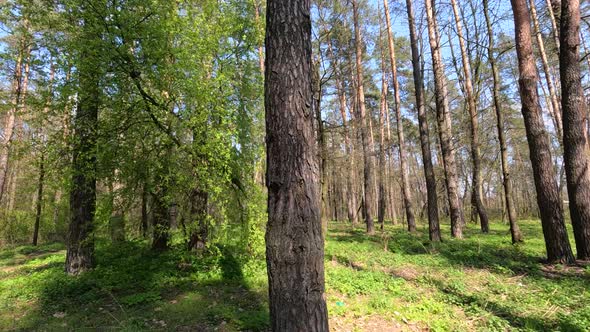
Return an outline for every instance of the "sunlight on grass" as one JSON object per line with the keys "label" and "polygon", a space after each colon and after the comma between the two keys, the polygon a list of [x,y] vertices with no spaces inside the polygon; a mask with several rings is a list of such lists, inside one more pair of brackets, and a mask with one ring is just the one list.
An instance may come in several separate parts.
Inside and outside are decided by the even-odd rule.
{"label": "sunlight on grass", "polygon": [[[590,269],[543,265],[544,246],[539,222],[524,220],[521,224],[526,243],[516,246],[511,246],[507,225],[494,222],[489,235],[480,234],[476,225],[468,225],[465,241],[445,238],[443,244],[429,245],[425,229],[409,235],[402,226],[386,226],[387,236],[367,236],[362,229],[352,230],[349,225],[332,223],[326,245],[326,276],[327,298],[332,329],[342,331],[377,329],[430,329],[436,331],[464,330],[501,331],[507,330],[544,330],[585,331],[590,324]],[[266,273],[263,259],[249,259],[238,255],[229,248],[219,248],[211,257],[199,258],[186,254],[179,248],[163,254],[152,253],[144,242],[130,242],[119,245],[100,245],[97,250],[97,269],[74,279],[63,274],[64,249],[62,245],[54,244],[34,248],[27,246],[0,251],[0,330],[65,330],[77,328],[133,331],[151,329],[182,331],[207,330],[242,331],[262,331],[268,328]]]}

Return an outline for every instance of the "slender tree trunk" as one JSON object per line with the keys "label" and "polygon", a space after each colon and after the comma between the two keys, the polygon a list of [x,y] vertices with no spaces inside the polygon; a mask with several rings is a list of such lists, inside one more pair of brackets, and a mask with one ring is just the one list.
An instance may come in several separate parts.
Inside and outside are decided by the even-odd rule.
{"label": "slender tree trunk", "polygon": [[[258,1],[259,0],[253,0],[255,19],[255,25],[258,31],[262,30],[261,26],[260,9],[260,5]],[[261,41],[258,47],[259,68],[262,75],[264,76],[264,56],[263,45],[262,41]]]}
{"label": "slender tree trunk", "polygon": [[463,66],[463,78],[466,95],[468,110],[470,119],[471,139],[471,155],[473,171],[473,176],[472,180],[473,188],[473,198],[480,220],[481,231],[484,233],[489,233],[489,222],[484,204],[482,200],[482,187],[481,164],[479,141],[479,127],[476,100],[473,89],[471,73],[471,62],[468,56],[462,29],[462,24],[457,5],[456,0],[451,0],[460,47]]}
{"label": "slender tree trunk", "polygon": [[584,260],[590,260],[590,165],[588,144],[585,132],[585,125],[588,113],[583,91],[581,79],[579,48],[580,44],[580,0],[562,0],[560,41],[561,49],[559,58],[562,93],[562,101],[564,136],[564,157],[568,194],[570,202],[569,206],[578,258]]}
{"label": "slender tree trunk", "polygon": [[141,207],[141,224],[140,226],[143,239],[147,238],[148,230],[148,205],[149,193],[147,185],[147,179],[143,184],[142,188]]}
{"label": "slender tree trunk", "polygon": [[558,190],[550,152],[550,142],[543,122],[537,88],[538,80],[532,46],[532,38],[529,14],[526,0],[511,0],[512,9],[514,14],[516,48],[517,52],[519,69],[519,88],[525,125],[537,195],[537,201],[540,212],[548,259],[549,262],[572,263],[574,259],[569,242],[563,215],[563,209]]}
{"label": "slender tree trunk", "polygon": [[362,51],[360,26],[359,22],[358,5],[357,0],[352,0],[355,38],[356,58],[356,73],[358,106],[360,115],[359,124],[361,136],[364,160],[364,197],[363,201],[364,216],[368,234],[374,234],[373,214],[374,196],[374,184],[375,180],[374,176],[373,155],[374,151],[372,141],[372,130],[367,130],[367,123],[371,126],[371,118],[367,119],[365,101],[364,86],[363,82]]}
{"label": "slender tree trunk", "polygon": [[555,120],[557,125],[556,130],[558,135],[558,139],[561,144],[563,137],[563,128],[559,100],[554,82],[550,70],[543,40],[536,10],[535,0],[529,0],[531,16],[533,21],[534,31],[542,62],[542,66],[549,93],[551,104],[554,112]]}
{"label": "slender tree trunk", "polygon": [[321,106],[321,95],[322,91],[320,79],[320,66],[319,61],[312,61],[312,89],[313,95],[312,108],[317,125],[316,129],[317,133],[318,154],[320,165],[320,184],[321,206],[321,217],[323,234],[326,235],[329,216],[329,195],[327,173],[327,146],[323,120],[322,121]]}
{"label": "slender tree trunk", "polygon": [[402,184],[402,191],[403,195],[407,221],[409,232],[416,232],[416,226],[412,202],[407,165],[406,148],[403,125],[403,119],[401,113],[401,103],[400,90],[397,73],[397,66],[395,53],[395,49],[388,5],[388,0],[383,1],[386,19],[386,23],[388,39],[389,56],[390,60],[395,102],[394,107],[394,111],[396,115],[398,140],[399,147],[400,169]]}
{"label": "slender tree trunk", "polygon": [[121,183],[117,181],[119,170],[115,169],[113,179],[111,183],[109,184],[111,196],[111,214],[109,220],[109,227],[111,239],[112,243],[120,243],[125,241],[125,218],[124,213],[125,213],[123,204],[122,199],[118,193],[122,187]]}
{"label": "slender tree trunk", "polygon": [[17,185],[18,181],[19,173],[21,169],[20,165],[22,160],[18,159],[14,161],[14,164],[10,167],[14,169],[10,173],[10,180],[8,183],[9,187],[8,196],[8,214],[10,215],[15,209],[17,189]]}
{"label": "slender tree trunk", "polygon": [[381,84],[380,107],[379,122],[380,134],[379,157],[379,178],[378,191],[378,221],[382,232],[384,229],[384,223],[386,207],[385,182],[386,150],[385,143],[386,145],[385,136],[385,117],[387,101],[387,86],[385,68],[385,61],[382,44],[382,32],[381,15],[379,15],[379,19],[380,32],[379,36],[381,71]]}
{"label": "slender tree trunk", "polygon": [[414,83],[416,104],[415,107],[418,113],[420,139],[425,178],[427,190],[427,202],[429,226],[429,236],[431,241],[438,243],[441,239],[438,210],[437,187],[432,158],[428,120],[424,103],[424,86],[421,63],[414,17],[413,5],[411,0],[406,0],[412,56],[413,75]]}
{"label": "slender tree trunk", "polygon": [[440,142],[442,152],[444,169],[451,220],[451,237],[462,238],[462,223],[463,217],[459,199],[455,157],[452,142],[451,116],[447,96],[447,85],[441,53],[440,46],[440,40],[435,12],[433,5],[433,0],[425,0],[428,25],[428,30],[432,59],[434,75],[436,108]]}
{"label": "slender tree trunk", "polygon": [[348,127],[346,111],[347,105],[346,94],[341,79],[342,75],[337,56],[334,54],[330,36],[328,36],[327,40],[328,54],[335,69],[335,81],[338,98],[339,111],[342,119],[345,150],[348,157],[349,166],[348,171],[348,175],[346,180],[347,208],[348,220],[353,224],[355,224],[357,220],[357,202],[354,187],[356,177],[354,155],[354,147],[351,140],[349,131],[353,128]]}
{"label": "slender tree trunk", "polygon": [[28,78],[30,53],[30,47],[25,46],[26,41],[23,37],[21,44],[22,48],[18,55],[12,85],[11,107],[6,118],[4,129],[2,142],[0,148],[0,202],[5,194],[6,180],[8,173],[11,147],[17,122],[17,118],[22,104],[26,96]]}
{"label": "slender tree trunk", "polygon": [[491,66],[493,81],[493,95],[494,107],[496,115],[497,124],[498,138],[500,144],[504,194],[505,205],[510,227],[512,242],[514,244],[522,241],[522,236],[517,221],[517,217],[513,201],[512,186],[512,182],[510,170],[508,162],[508,149],[505,136],[504,123],[500,91],[501,82],[494,54],[494,39],[492,25],[489,16],[489,8],[488,6],[489,0],[483,0],[484,12],[488,35],[488,60]]}
{"label": "slender tree trunk", "polygon": [[269,0],[267,4],[265,89],[268,205],[268,221],[266,233],[266,252],[269,283],[269,302],[271,327],[273,331],[329,331],[324,281],[324,245],[320,215],[319,165],[314,127],[312,78],[311,16],[309,0]]}
{"label": "slender tree trunk", "polygon": [[39,163],[39,174],[37,195],[36,206],[36,216],[35,220],[33,236],[32,245],[37,246],[38,242],[39,229],[42,209],[43,199],[43,189],[45,172],[44,165],[44,156],[42,152]]}
{"label": "slender tree trunk", "polygon": [[549,18],[551,23],[552,29],[552,33],[556,47],[558,54],[560,51],[560,44],[559,29],[557,25],[556,18],[552,5],[551,0],[546,0],[546,5],[548,10]]}

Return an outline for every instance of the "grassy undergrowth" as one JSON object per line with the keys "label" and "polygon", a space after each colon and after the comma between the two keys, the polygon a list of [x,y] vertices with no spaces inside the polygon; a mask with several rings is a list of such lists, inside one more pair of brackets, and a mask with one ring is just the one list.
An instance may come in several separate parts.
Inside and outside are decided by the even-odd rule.
{"label": "grassy undergrowth", "polygon": [[[522,221],[521,225],[526,243],[512,247],[506,224],[492,224],[490,234],[482,235],[473,224],[468,227],[465,240],[453,240],[447,237],[442,244],[430,246],[425,230],[412,235],[406,233],[402,226],[389,226],[385,233],[368,236],[360,229],[353,230],[349,225],[333,223],[327,236],[326,251],[327,298],[332,329],[340,331],[379,331],[432,329],[436,331],[465,330],[499,331],[512,330],[541,330],[588,331],[590,324],[590,268],[542,265],[544,247],[539,221]],[[263,260],[249,260],[230,248],[216,248],[215,254],[206,259],[190,256],[179,249],[163,253],[153,253],[144,242],[129,242],[119,245],[97,245],[97,269],[74,279],[63,274],[64,248],[59,244],[45,245],[37,248],[25,246],[0,251],[0,330],[117,330],[132,331],[151,330],[174,331],[260,331],[268,328],[266,273]]]}

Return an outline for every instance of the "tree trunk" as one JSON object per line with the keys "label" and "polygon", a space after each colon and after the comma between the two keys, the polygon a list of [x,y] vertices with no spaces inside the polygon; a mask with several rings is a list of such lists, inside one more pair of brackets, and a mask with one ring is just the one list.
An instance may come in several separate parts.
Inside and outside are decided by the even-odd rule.
{"label": "tree trunk", "polygon": [[573,262],[574,258],[570,246],[563,216],[563,210],[555,177],[550,151],[550,142],[543,122],[537,88],[538,80],[532,46],[532,39],[529,14],[527,7],[526,0],[511,0],[512,8],[514,15],[516,49],[518,58],[519,74],[519,87],[522,109],[537,195],[537,201],[539,208],[546,247],[549,262],[556,262],[568,264]]}
{"label": "tree trunk", "polygon": [[557,127],[555,128],[557,132],[559,142],[562,144],[563,136],[563,129],[559,99],[557,95],[556,88],[550,70],[543,40],[536,12],[535,0],[529,0],[531,14],[538,47],[542,62],[542,66],[549,93],[551,103],[553,110],[553,114]]}
{"label": "tree trunk", "polygon": [[39,174],[37,195],[36,206],[36,216],[35,220],[33,236],[32,245],[37,247],[38,241],[39,229],[42,209],[43,199],[43,189],[45,172],[44,165],[44,156],[42,152],[40,159],[39,166]]}
{"label": "tree trunk", "polygon": [[166,185],[158,185],[156,192],[152,194],[152,200],[153,204],[152,208],[153,224],[153,232],[152,247],[154,250],[161,251],[168,249],[169,232],[170,228],[169,205],[165,202],[164,198],[166,195],[167,190]]}
{"label": "tree trunk", "polygon": [[420,139],[427,193],[427,202],[429,226],[429,236],[431,241],[438,242],[441,240],[440,228],[438,211],[437,190],[436,180],[432,160],[432,154],[430,144],[430,137],[428,121],[424,103],[424,86],[421,63],[414,17],[413,5],[411,0],[406,0],[412,57],[413,75],[416,103],[415,107],[418,113]]}
{"label": "tree trunk", "polygon": [[489,232],[489,222],[484,204],[482,200],[482,187],[481,164],[479,141],[479,127],[476,100],[473,89],[471,73],[471,62],[468,56],[462,29],[463,29],[456,2],[456,0],[451,0],[459,42],[461,53],[463,73],[463,79],[466,96],[469,115],[470,119],[471,139],[471,155],[473,170],[472,184],[473,186],[473,199],[480,221],[481,230],[484,234]]}
{"label": "tree trunk", "polygon": [[408,231],[412,232],[416,232],[416,224],[413,209],[412,200],[409,182],[409,178],[407,166],[406,148],[403,125],[403,119],[401,113],[401,103],[400,90],[397,73],[397,66],[395,53],[395,49],[388,5],[388,0],[383,1],[386,19],[386,23],[388,38],[388,42],[389,56],[390,60],[395,102],[394,107],[394,111],[396,115],[398,140],[399,147],[400,169],[402,184],[402,190],[408,227]]}
{"label": "tree trunk", "polygon": [[556,45],[556,49],[559,54],[560,51],[560,44],[559,29],[557,25],[556,18],[552,5],[551,0],[546,0],[546,4],[552,28],[552,34]]}
{"label": "tree trunk", "polygon": [[70,202],[71,218],[69,226],[65,272],[72,275],[76,275],[93,267],[94,255],[93,222],[96,203],[96,171],[97,163],[96,156],[99,98],[99,78],[95,68],[98,63],[93,55],[83,52],[79,69],[80,89],[78,93],[80,95],[74,121],[75,137],[73,145],[72,180],[72,187],[70,195]]}
{"label": "tree trunk", "polygon": [[[379,150],[379,173],[378,196],[378,222],[382,232],[384,229],[384,223],[386,208],[385,179],[386,155],[385,126],[387,107],[387,86],[385,68],[385,60],[382,46],[380,47],[381,75],[380,113],[379,114],[380,141]],[[381,15],[379,15],[380,20],[379,24],[380,26],[379,45],[382,45]],[[387,142],[387,146],[389,146],[389,142]]]}
{"label": "tree trunk", "polygon": [[268,220],[266,235],[266,255],[269,284],[269,302],[271,327],[273,331],[329,331],[324,281],[324,246],[320,216],[319,167],[314,128],[312,77],[311,17],[309,0],[269,0],[267,4],[265,91],[267,162]]}
{"label": "tree trunk", "polygon": [[[261,29],[261,24],[260,11],[261,13],[260,6],[261,6],[258,1],[259,0],[253,0],[254,11],[255,17],[255,22],[254,22],[257,30],[260,31]],[[264,76],[264,58],[263,43],[261,40],[258,46],[258,50],[259,66],[262,76]]]}
{"label": "tree trunk", "polygon": [[6,118],[4,129],[2,142],[0,148],[0,202],[4,195],[6,187],[6,179],[8,175],[11,145],[14,138],[14,134],[17,122],[17,118],[22,104],[26,96],[29,69],[30,51],[30,47],[25,47],[26,39],[21,40],[22,48],[17,58],[12,85],[11,107]]}
{"label": "tree trunk", "polygon": [[330,37],[328,35],[327,40],[328,54],[331,58],[331,62],[335,69],[335,78],[336,90],[338,97],[340,115],[341,115],[343,127],[345,149],[349,162],[348,175],[346,180],[347,206],[347,213],[349,222],[354,225],[357,220],[357,202],[354,187],[356,177],[354,155],[354,147],[351,140],[349,131],[353,128],[349,128],[347,122],[346,108],[347,108],[346,94],[341,80],[342,74],[340,70],[338,59],[336,55],[334,54]]}
{"label": "tree trunk", "polygon": [[366,112],[364,88],[363,80],[362,53],[361,36],[359,20],[358,5],[357,0],[352,0],[355,38],[356,60],[356,68],[357,96],[360,119],[359,124],[361,134],[364,162],[364,183],[363,210],[368,235],[374,233],[373,215],[374,195],[374,182],[375,182],[373,166],[373,155],[374,151],[372,142],[370,141],[372,136],[368,131],[368,127],[367,123],[371,124],[370,117],[367,120]]}
{"label": "tree trunk", "polygon": [[320,165],[320,182],[321,210],[320,208],[323,234],[326,235],[329,217],[329,194],[327,182],[327,146],[323,120],[322,121],[321,106],[321,95],[322,91],[320,79],[320,66],[319,61],[312,61],[312,96],[313,94],[312,108],[317,125],[317,135],[318,153]]}
{"label": "tree trunk", "polygon": [[190,209],[191,223],[196,223],[196,229],[192,229],[188,245],[188,250],[195,250],[200,251],[205,249],[207,244],[208,236],[207,205],[208,207],[208,192],[195,188],[191,191],[190,198]]}
{"label": "tree trunk", "polygon": [[579,48],[580,42],[580,0],[562,0],[560,41],[561,49],[559,58],[562,93],[563,126],[564,130],[564,157],[568,194],[570,202],[569,206],[578,258],[584,260],[590,260],[590,164],[587,138],[585,134],[585,125],[587,118],[587,107],[584,96],[581,79]]}
{"label": "tree trunk", "polygon": [[433,0],[425,0],[428,25],[428,30],[434,75],[436,108],[439,136],[444,166],[448,200],[451,219],[451,237],[462,238],[462,223],[463,217],[459,200],[457,174],[454,150],[452,144],[452,135],[450,110],[447,97],[447,85],[441,53],[440,46],[440,40],[435,12],[433,5]]}
{"label": "tree trunk", "polygon": [[498,137],[501,153],[501,162],[503,179],[504,195],[507,214],[509,220],[512,242],[514,244],[522,241],[522,236],[517,221],[517,217],[513,200],[511,175],[508,162],[508,149],[504,129],[504,121],[501,102],[500,89],[501,83],[494,53],[494,39],[492,25],[489,16],[488,0],[484,0],[483,3],[488,36],[488,60],[491,67],[493,79],[493,94],[494,108],[496,114]]}
{"label": "tree trunk", "polygon": [[141,232],[143,239],[147,238],[148,228],[148,205],[149,193],[147,185],[147,179],[143,184],[142,188],[141,207],[141,226],[140,224]]}

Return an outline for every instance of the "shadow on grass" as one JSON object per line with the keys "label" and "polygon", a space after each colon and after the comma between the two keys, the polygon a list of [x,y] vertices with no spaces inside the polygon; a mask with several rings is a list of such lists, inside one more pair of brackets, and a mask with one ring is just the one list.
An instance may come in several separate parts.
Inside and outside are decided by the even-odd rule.
{"label": "shadow on grass", "polygon": [[468,294],[453,288],[438,280],[433,280],[433,282],[440,291],[448,296],[449,300],[462,306],[468,308],[474,308],[478,311],[483,311],[507,321],[511,327],[531,329],[539,331],[550,331],[555,329],[555,326],[550,325],[547,321],[541,318],[526,316],[520,316],[514,312],[514,309],[500,304],[494,301],[486,295],[481,296]]}
{"label": "shadow on grass", "polygon": [[[563,278],[578,281],[590,281],[590,274],[577,273],[553,273],[549,276],[543,269],[544,256],[536,255],[529,250],[524,249],[527,244],[514,246],[510,244],[510,236],[508,230],[492,230],[487,234],[482,234],[472,227],[465,230],[465,239],[460,240],[445,238],[442,243],[430,243],[425,232],[412,234],[400,228],[389,229],[390,236],[388,240],[388,248],[390,252],[405,255],[435,255],[443,258],[450,265],[469,268],[484,269],[497,273],[520,275],[525,274],[531,277],[541,279],[549,277],[555,279]],[[371,236],[366,234],[363,230],[346,228],[339,226],[336,230],[336,235],[330,236],[330,240],[338,242],[366,244],[373,245],[377,248],[383,248],[383,241],[379,233]],[[537,239],[543,236],[540,232],[540,227],[535,227],[530,222],[520,226],[531,239]],[[590,282],[586,283],[586,289],[590,289]]]}
{"label": "shadow on grass", "polygon": [[268,326],[268,311],[266,302],[266,293],[253,290],[245,279],[241,263],[231,248],[222,248],[219,255],[198,257],[178,249],[160,253],[153,252],[142,242],[127,242],[118,245],[98,246],[96,253],[97,268],[76,277],[67,276],[63,271],[63,263],[51,263],[30,272],[35,276],[27,287],[34,287],[39,306],[27,310],[24,316],[10,329],[23,331],[36,330],[68,330],[77,329],[100,330],[146,330],[191,331],[236,330],[265,331]]}
{"label": "shadow on grass", "polygon": [[24,246],[16,248],[10,249],[5,249],[0,252],[0,266],[11,266],[20,265],[29,261],[35,259],[43,258],[65,249],[64,244],[54,243],[53,244],[45,245],[41,247],[31,246]]}

